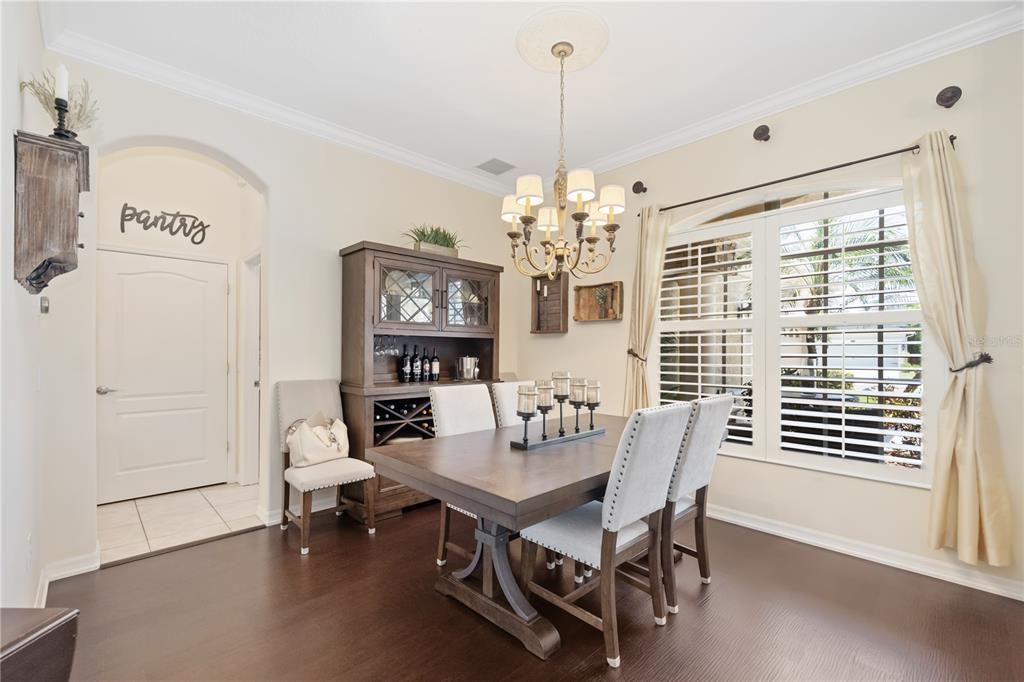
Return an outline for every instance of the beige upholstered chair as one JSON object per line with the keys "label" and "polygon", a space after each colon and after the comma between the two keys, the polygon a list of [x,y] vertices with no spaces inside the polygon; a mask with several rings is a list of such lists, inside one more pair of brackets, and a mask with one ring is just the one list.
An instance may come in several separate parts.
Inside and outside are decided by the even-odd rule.
{"label": "beige upholstered chair", "polygon": [[[690,418],[668,489],[667,504],[662,519],[662,570],[669,613],[678,613],[674,566],[674,550],[697,558],[702,582],[711,582],[705,524],[707,495],[718,450],[727,433],[728,421],[735,400],[730,393],[693,401]],[[673,541],[674,526],[679,522],[691,519],[695,521],[695,549]]]}
{"label": "beige upholstered chair", "polygon": [[[664,626],[666,619],[662,580],[657,579],[660,569],[660,528],[665,499],[691,407],[687,402],[641,409],[633,413],[622,435],[612,466],[603,502],[594,501],[524,529],[519,533],[524,543],[521,581],[528,594],[533,593],[604,632],[607,663],[613,668],[620,665],[615,596],[616,567],[646,552],[649,573],[656,578],[642,587],[651,593],[655,624]],[[576,562],[600,570],[599,578],[560,596],[531,580],[538,545],[567,556]],[[599,586],[601,590],[601,617],[574,604],[579,598]]]}
{"label": "beige upholstered chair", "polygon": [[[475,431],[492,430],[496,428],[490,393],[486,385],[481,383],[445,387],[435,386],[429,389],[432,411],[434,418],[434,432],[437,437],[451,436]],[[475,519],[475,514],[443,502],[436,562],[438,566],[444,566],[447,562],[447,554],[450,550],[467,559],[471,559],[472,555],[468,550],[450,541],[450,511],[454,509]]]}
{"label": "beige upholstered chair", "polygon": [[[301,528],[301,554],[308,554],[313,491],[337,486],[336,515],[340,516],[347,504],[343,501],[342,490],[344,485],[364,481],[367,531],[375,534],[374,495],[377,487],[376,476],[372,465],[362,460],[346,457],[304,467],[290,467],[287,433],[297,421],[308,418],[318,411],[330,419],[342,418],[339,382],[335,380],[301,380],[277,382],[277,409],[284,470],[284,490],[281,529],[287,531],[290,520]],[[302,516],[297,516],[289,510],[290,490],[293,486],[302,496]]]}
{"label": "beige upholstered chair", "polygon": [[521,385],[534,385],[533,381],[505,381],[492,384],[491,390],[494,402],[494,408],[498,428],[502,428],[522,424],[522,419],[517,415],[518,389]]}

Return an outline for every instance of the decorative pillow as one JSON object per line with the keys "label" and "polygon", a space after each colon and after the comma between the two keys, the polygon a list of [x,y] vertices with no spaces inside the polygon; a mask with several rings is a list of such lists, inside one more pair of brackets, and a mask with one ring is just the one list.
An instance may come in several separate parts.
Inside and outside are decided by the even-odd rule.
{"label": "decorative pillow", "polygon": [[286,440],[290,456],[290,466],[303,467],[349,456],[349,442],[346,425],[339,419],[328,420],[318,411],[311,418],[295,422],[289,430]]}

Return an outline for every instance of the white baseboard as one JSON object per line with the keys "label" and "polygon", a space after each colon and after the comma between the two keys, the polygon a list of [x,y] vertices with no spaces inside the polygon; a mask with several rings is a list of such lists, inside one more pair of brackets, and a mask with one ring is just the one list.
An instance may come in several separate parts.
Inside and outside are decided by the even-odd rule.
{"label": "white baseboard", "polygon": [[45,568],[40,571],[34,605],[37,608],[45,608],[48,592],[49,580],[47,576]]}
{"label": "white baseboard", "polygon": [[1024,582],[983,573],[965,564],[958,565],[881,546],[848,539],[840,536],[786,523],[709,503],[708,508],[708,517],[822,548],[965,586],[1018,600],[1024,601]]}
{"label": "white baseboard", "polygon": [[41,571],[36,596],[36,607],[41,608],[45,606],[50,582],[80,574],[97,570],[100,565],[100,552],[98,548],[92,552],[47,564]]}

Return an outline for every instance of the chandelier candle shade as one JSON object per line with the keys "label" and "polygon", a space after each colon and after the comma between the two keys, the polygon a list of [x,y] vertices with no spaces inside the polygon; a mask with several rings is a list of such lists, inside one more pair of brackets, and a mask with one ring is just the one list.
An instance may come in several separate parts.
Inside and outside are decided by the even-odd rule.
{"label": "chandelier candle shade", "polygon": [[[515,194],[505,196],[502,202],[501,219],[510,225],[507,235],[510,240],[513,264],[520,273],[529,277],[545,275],[552,280],[566,271],[579,278],[598,273],[607,267],[615,250],[615,236],[620,226],[616,222],[616,215],[625,212],[625,189],[620,185],[606,185],[597,192],[593,171],[589,169],[567,170],[565,159],[565,61],[575,52],[572,43],[561,40],[552,46],[551,53],[559,62],[560,86],[560,135],[559,158],[553,185],[553,206],[544,206],[543,180],[539,174],[524,175],[517,178]],[[603,229],[606,245],[602,247],[597,228]],[[538,242],[534,233],[538,228],[544,233]]]}

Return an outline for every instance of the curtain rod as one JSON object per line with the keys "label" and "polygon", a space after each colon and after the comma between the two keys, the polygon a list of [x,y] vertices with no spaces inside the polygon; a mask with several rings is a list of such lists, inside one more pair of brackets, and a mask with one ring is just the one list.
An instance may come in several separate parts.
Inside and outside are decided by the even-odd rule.
{"label": "curtain rod", "polygon": [[[911,146],[867,157],[790,176],[757,184],[750,186],[667,206],[659,209],[659,213],[715,199],[742,193],[752,190],[807,177],[872,161],[920,149],[920,145]],[[955,148],[956,135],[949,135],[951,145]]]}

